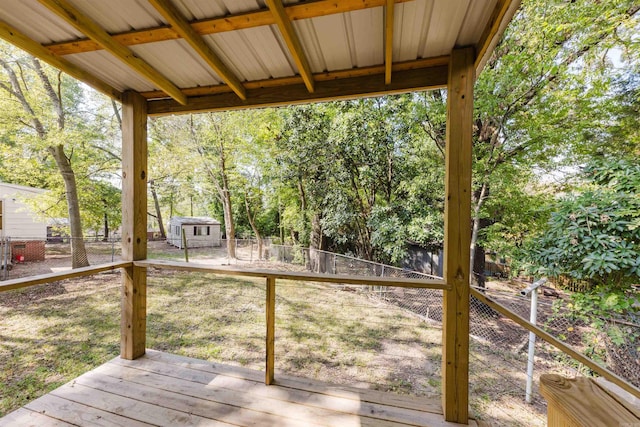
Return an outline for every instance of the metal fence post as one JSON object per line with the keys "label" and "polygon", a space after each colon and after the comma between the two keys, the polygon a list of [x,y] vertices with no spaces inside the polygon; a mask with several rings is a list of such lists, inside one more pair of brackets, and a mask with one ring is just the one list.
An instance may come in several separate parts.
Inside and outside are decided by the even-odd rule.
{"label": "metal fence post", "polygon": [[[529,332],[528,362],[527,367],[527,378],[525,398],[526,403],[531,403],[532,395],[533,380],[534,360],[536,336],[533,332]],[[538,288],[548,281],[544,278],[533,283],[528,287],[520,292],[523,297],[531,293],[530,323],[535,326],[537,321],[538,289]]]}

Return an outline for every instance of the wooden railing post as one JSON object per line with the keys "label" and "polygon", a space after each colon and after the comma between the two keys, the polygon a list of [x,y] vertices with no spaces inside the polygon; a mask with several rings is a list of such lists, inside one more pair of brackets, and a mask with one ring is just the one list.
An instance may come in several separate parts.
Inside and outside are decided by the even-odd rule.
{"label": "wooden railing post", "polygon": [[269,276],[266,280],[266,359],[265,382],[266,385],[271,385],[274,381],[274,353],[275,331],[275,277]]}
{"label": "wooden railing post", "polygon": [[[147,100],[137,93],[129,91],[124,93],[122,115],[122,227],[122,257],[124,261],[146,260],[147,254]],[[134,359],[145,354],[146,334],[146,268],[133,265],[124,269],[123,274],[121,305],[121,358],[126,359]]]}
{"label": "wooden railing post", "polygon": [[469,317],[471,210],[472,125],[473,115],[474,48],[465,48],[452,50],[449,68],[447,103],[445,210],[444,265],[444,279],[450,289],[443,291],[443,330],[442,387],[443,413],[447,421],[468,424],[468,413]]}
{"label": "wooden railing post", "polygon": [[592,378],[579,377],[571,379],[555,374],[543,374],[540,378],[540,392],[547,401],[547,426],[552,427],[579,427],[602,426],[640,426],[640,412],[622,397],[602,387]]}

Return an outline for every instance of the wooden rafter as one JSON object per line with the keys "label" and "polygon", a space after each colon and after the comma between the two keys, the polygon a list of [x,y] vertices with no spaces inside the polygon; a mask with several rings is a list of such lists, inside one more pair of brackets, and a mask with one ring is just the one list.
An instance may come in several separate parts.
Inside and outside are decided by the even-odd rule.
{"label": "wooden rafter", "polygon": [[387,0],[385,20],[385,84],[390,84],[392,76],[393,54],[393,44],[394,22],[394,10],[395,4],[394,0]]}
{"label": "wooden rafter", "polygon": [[[342,0],[338,2],[334,0],[320,0],[293,4],[284,7],[286,14],[291,21],[348,12],[368,8],[384,6],[388,0]],[[274,16],[269,11],[262,10],[253,12],[231,15],[191,22],[190,24],[195,32],[200,35],[205,35],[275,24]],[[111,35],[114,40],[126,46],[179,39],[180,35],[173,29],[167,26],[156,27],[120,33]],[[95,51],[102,49],[101,45],[90,39],[83,39],[51,44],[47,46],[55,55],[65,55]],[[414,0],[395,0],[396,4]]]}
{"label": "wooden rafter", "polygon": [[490,54],[507,24],[511,19],[520,5],[520,0],[498,0],[490,19],[486,26],[476,47],[476,57],[475,61],[476,73],[479,73],[487,59],[488,54]]}
{"label": "wooden rafter", "polygon": [[112,98],[121,100],[122,93],[107,83],[90,73],[82,69],[65,59],[52,54],[48,49],[25,35],[15,28],[0,20],[0,37],[23,50],[55,67],[73,77],[86,83],[95,89],[103,93]]}
{"label": "wooden rafter", "polygon": [[149,114],[153,116],[204,111],[218,111],[288,105],[331,100],[352,99],[364,96],[372,96],[397,93],[403,93],[419,90],[426,90],[446,87],[448,65],[441,65],[428,68],[411,69],[404,71],[394,71],[394,79],[390,85],[384,84],[384,66],[380,73],[356,77],[329,80],[316,83],[315,91],[311,94],[304,85],[300,83],[286,86],[266,87],[255,89],[247,89],[247,101],[242,101],[233,93],[225,93],[189,98],[189,105],[183,106],[170,99],[149,101]]}
{"label": "wooden rafter", "polygon": [[110,35],[93,20],[76,8],[66,0],[39,0],[39,2],[55,13],[79,31],[86,35],[138,73],[183,105],[187,103],[187,98],[172,82],[156,70],[127,47],[114,40]]}
{"label": "wooden rafter", "polygon": [[197,34],[188,21],[170,0],[148,0],[163,16],[171,25],[174,30],[188,43],[241,99],[246,99],[246,92],[240,81],[220,59],[212,49],[199,34]]}
{"label": "wooden rafter", "polygon": [[[313,75],[314,81],[321,82],[375,75],[381,75],[385,73],[385,65],[357,68],[327,72],[317,73]],[[447,66],[449,62],[449,55],[439,57],[409,61],[393,64],[392,68],[393,72],[421,69],[443,66]],[[244,87],[248,90],[275,87],[283,87],[295,85],[300,85],[304,83],[301,76],[293,76],[274,79],[269,79],[245,82]],[[226,93],[230,93],[231,89],[225,85],[215,85],[211,86],[201,86],[182,89],[183,93],[189,97],[205,96]],[[140,94],[147,99],[153,99],[166,98],[166,94],[161,91],[148,91]]]}
{"label": "wooden rafter", "polygon": [[290,51],[297,66],[299,72],[309,92],[314,92],[314,84],[313,75],[309,63],[296,32],[291,21],[287,15],[281,0],[264,0],[274,17],[274,19]]}

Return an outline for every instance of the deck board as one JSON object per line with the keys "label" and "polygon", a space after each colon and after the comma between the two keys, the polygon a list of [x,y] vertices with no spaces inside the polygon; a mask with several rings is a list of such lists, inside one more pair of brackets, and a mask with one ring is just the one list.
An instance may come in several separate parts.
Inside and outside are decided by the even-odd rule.
{"label": "deck board", "polygon": [[[133,361],[116,358],[70,382],[1,419],[0,426],[18,425],[23,426],[98,426],[107,427],[122,426],[141,427],[151,425],[160,426],[253,426],[400,427],[404,426],[443,427],[458,425],[444,422],[439,402],[425,398],[404,396],[325,383],[319,381],[276,374],[276,385],[265,386],[263,372],[205,361],[148,350],[146,355]],[[469,425],[478,426],[473,419]]]}

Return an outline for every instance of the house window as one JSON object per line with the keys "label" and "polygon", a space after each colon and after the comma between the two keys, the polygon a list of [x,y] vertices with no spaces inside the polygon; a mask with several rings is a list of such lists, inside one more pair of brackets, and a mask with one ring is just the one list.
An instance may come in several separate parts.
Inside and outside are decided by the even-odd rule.
{"label": "house window", "polygon": [[194,231],[193,233],[194,235],[195,236],[205,236],[203,235],[209,236],[210,234],[210,226],[195,226],[193,227]]}
{"label": "house window", "polygon": [[205,230],[206,232],[206,235],[209,235],[209,227],[206,227],[206,230],[204,226],[194,226],[194,235],[197,236],[201,236],[205,235]]}

